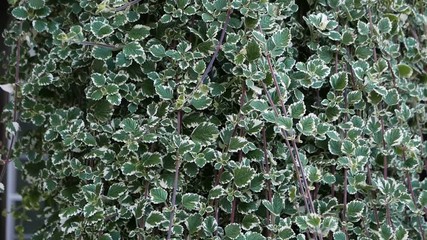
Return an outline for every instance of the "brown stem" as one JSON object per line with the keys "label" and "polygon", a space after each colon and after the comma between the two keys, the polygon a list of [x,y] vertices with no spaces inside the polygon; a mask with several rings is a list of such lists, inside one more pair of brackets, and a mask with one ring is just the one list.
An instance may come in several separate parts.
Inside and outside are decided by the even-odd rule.
{"label": "brown stem", "polygon": [[129,7],[131,7],[131,6],[136,4],[140,2],[142,0],[134,0],[132,1],[131,1],[122,5],[123,6],[118,7],[114,9],[116,12],[125,10],[126,9]]}
{"label": "brown stem", "polygon": [[[179,176],[179,170],[181,162],[179,158],[177,158],[175,164],[175,173],[173,186],[172,201],[171,211],[170,215],[168,231],[167,236],[167,240],[171,239],[172,232],[172,228],[174,223],[175,212],[176,204],[176,198],[178,186]],[[182,112],[183,111],[179,110],[177,116],[177,134],[179,135],[181,134],[182,126]]]}
{"label": "brown stem", "polygon": [[227,11],[225,22],[224,22],[220,38],[217,44],[214,52],[210,61],[201,78],[194,89],[190,94],[187,100],[187,103],[190,102],[194,95],[209,73],[212,69],[214,63],[218,55],[221,48],[226,34],[227,28],[230,18],[232,12],[232,8],[230,6]]}

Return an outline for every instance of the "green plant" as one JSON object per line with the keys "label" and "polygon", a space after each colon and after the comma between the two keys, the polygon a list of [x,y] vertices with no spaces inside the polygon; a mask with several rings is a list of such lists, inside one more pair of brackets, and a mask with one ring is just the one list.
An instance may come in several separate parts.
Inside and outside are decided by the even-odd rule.
{"label": "green plant", "polygon": [[4,113],[8,134],[13,142],[21,121],[33,123],[34,128],[22,135],[13,152],[5,149],[6,163],[24,153],[28,159],[20,168],[31,184],[23,190],[25,208],[41,208],[45,220],[44,227],[34,235],[34,239],[156,239],[167,238],[210,239],[425,239],[427,208],[427,181],[418,177],[427,164],[425,149],[427,82],[427,5],[424,1],[314,0],[301,1],[201,0],[139,0],[69,1],[29,0],[12,2],[11,14],[16,18],[5,33],[7,43],[17,55],[8,58],[10,70],[3,88],[15,88],[15,100],[9,104]]}

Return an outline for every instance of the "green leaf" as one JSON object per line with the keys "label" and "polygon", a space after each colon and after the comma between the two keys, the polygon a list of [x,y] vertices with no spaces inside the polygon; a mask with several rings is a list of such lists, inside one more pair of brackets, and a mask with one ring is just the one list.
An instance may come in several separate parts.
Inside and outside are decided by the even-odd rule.
{"label": "green leaf", "polygon": [[393,128],[391,129],[390,129],[385,132],[384,139],[385,141],[390,147],[399,145],[402,143],[403,135],[402,131],[398,128]]}
{"label": "green leaf", "polygon": [[408,231],[401,225],[396,229],[395,234],[395,239],[398,240],[407,240],[409,238]]}
{"label": "green leaf", "polygon": [[148,229],[156,227],[160,227],[160,224],[166,220],[166,219],[162,213],[156,210],[153,210],[149,215],[146,220],[146,226]]}
{"label": "green leaf", "polygon": [[156,45],[152,45],[149,49],[149,52],[154,56],[158,58],[164,58],[162,57],[166,56],[165,54],[166,50],[165,49],[162,45],[158,44],[154,44]]}
{"label": "green leaf", "polygon": [[276,216],[280,216],[281,213],[284,208],[284,202],[282,198],[281,198],[279,194],[275,193],[272,198],[272,201],[270,202],[267,200],[262,200],[262,204],[274,215]]}
{"label": "green leaf", "polygon": [[333,74],[330,78],[330,83],[333,89],[339,91],[341,91],[345,89],[348,83],[348,77],[346,72],[340,72]]}
{"label": "green leaf", "polygon": [[17,6],[19,7],[14,8],[11,13],[13,17],[19,20],[24,20],[28,17],[28,13],[26,8],[22,6]]}
{"label": "green leaf", "polygon": [[392,27],[391,20],[390,22],[389,18],[385,17],[384,18],[380,18],[382,19],[378,22],[378,29],[381,34],[388,33],[391,31]]}
{"label": "green leaf", "polygon": [[423,190],[419,196],[418,199],[419,204],[423,207],[427,207],[427,191],[425,190]]}
{"label": "green leaf", "polygon": [[251,41],[249,41],[245,47],[246,53],[246,57],[249,62],[251,62],[259,58],[260,58],[261,54],[261,50],[257,42],[253,40]]}
{"label": "green leaf", "polygon": [[215,125],[211,123],[207,122],[203,122],[203,123],[196,127],[193,131],[191,135],[192,140],[201,144],[204,146],[212,144],[215,142],[219,134],[219,131]]}
{"label": "green leaf", "polygon": [[101,87],[105,85],[106,81],[106,79],[104,75],[97,73],[93,73],[91,76],[92,83],[97,87]]}
{"label": "green leaf", "polygon": [[215,231],[216,231],[218,226],[216,221],[214,217],[213,216],[209,216],[205,218],[202,224],[202,227],[205,232],[208,236],[212,236]]}
{"label": "green leaf", "polygon": [[274,33],[271,38],[273,42],[277,48],[284,48],[288,47],[291,43],[291,33],[289,29],[288,28],[284,28]]}
{"label": "green leaf", "polygon": [[320,228],[321,223],[321,219],[320,215],[311,213],[307,216],[306,222],[310,229],[316,229]]}
{"label": "green leaf", "polygon": [[136,164],[129,162],[127,162],[122,165],[121,170],[124,175],[129,176],[134,175],[137,171],[136,172],[137,168],[136,170]]}
{"label": "green leaf", "polygon": [[403,78],[410,78],[412,76],[413,72],[412,68],[409,66],[405,64],[400,64],[397,66],[398,74],[399,76]]}
{"label": "green leaf", "polygon": [[255,170],[250,167],[244,166],[240,167],[238,167],[234,169],[233,173],[234,179],[234,184],[239,188],[241,188],[247,186],[253,178],[255,173]]}
{"label": "green leaf", "polygon": [[139,127],[137,121],[133,119],[129,118],[125,118],[120,124],[120,126],[125,132],[130,133],[134,133],[139,130]]}
{"label": "green leaf", "polygon": [[253,214],[249,214],[251,215],[245,215],[242,221],[242,228],[245,230],[250,230],[258,226],[259,226],[260,222],[259,218],[255,215]]}
{"label": "green leaf", "polygon": [[289,107],[289,113],[292,118],[299,119],[305,114],[306,110],[306,109],[305,105],[303,101],[297,101],[299,102],[292,103]]}
{"label": "green leaf", "polygon": [[387,240],[392,239],[393,235],[393,230],[388,226],[384,224],[384,225],[381,226],[379,234],[381,240]]}
{"label": "green leaf", "polygon": [[249,105],[255,110],[262,112],[268,109],[269,105],[268,104],[265,100],[261,99],[255,99],[251,101]]}
{"label": "green leaf", "polygon": [[137,24],[133,26],[133,27],[128,33],[128,35],[131,40],[140,41],[144,39],[149,36],[150,32],[150,27],[143,25]]}
{"label": "green leaf", "polygon": [[340,231],[336,232],[333,234],[334,240],[347,240],[347,238],[344,232]]}
{"label": "green leaf", "polygon": [[111,185],[108,191],[107,196],[111,198],[116,199],[120,197],[121,196],[126,193],[128,188],[126,187],[124,183],[120,182],[121,183],[115,183]]}
{"label": "green leaf", "polygon": [[197,62],[195,65],[194,70],[199,74],[203,74],[206,68],[206,63],[202,60],[198,61]]}
{"label": "green leaf", "polygon": [[358,21],[357,26],[357,27],[359,34],[364,35],[369,35],[370,33],[370,29],[368,24],[361,21]]}
{"label": "green leaf", "polygon": [[295,236],[295,232],[289,227],[285,227],[281,229],[280,228],[278,235],[280,238],[281,239],[293,239]]}
{"label": "green leaf", "polygon": [[330,141],[329,139],[328,145],[328,149],[331,154],[336,155],[340,155],[341,153],[341,142],[336,140],[331,139]]}
{"label": "green leaf", "polygon": [[158,165],[162,163],[162,159],[160,153],[154,152],[155,153],[148,152],[146,152],[142,154],[141,159],[142,166],[147,167],[152,167],[156,165]]}
{"label": "green leaf", "polygon": [[67,219],[73,216],[75,216],[81,213],[81,209],[79,207],[75,206],[69,206],[71,207],[67,207],[61,210],[60,209],[59,217],[62,218]]}
{"label": "green leaf", "polygon": [[277,126],[287,131],[292,130],[293,124],[293,119],[289,117],[287,117],[279,116],[276,120],[276,122]]}
{"label": "green leaf", "polygon": [[112,56],[112,49],[106,47],[100,46],[94,46],[92,49],[92,56],[96,59],[105,61],[111,58]]}
{"label": "green leaf", "polygon": [[237,239],[241,232],[240,225],[236,223],[231,223],[233,224],[228,224],[225,228],[225,234],[228,238],[233,239]]}
{"label": "green leaf", "polygon": [[307,136],[313,135],[316,129],[316,126],[318,122],[317,116],[312,113],[309,114],[309,115],[302,117],[296,126],[299,131],[303,134]]}
{"label": "green leaf", "polygon": [[266,240],[266,239],[262,234],[255,232],[250,232],[250,231],[245,233],[245,239],[248,240]]}
{"label": "green leaf", "polygon": [[182,203],[183,207],[189,210],[196,210],[198,207],[199,209],[200,201],[200,196],[196,194],[191,193],[187,193],[182,196]]}
{"label": "green leaf", "polygon": [[114,30],[111,26],[104,22],[100,21],[93,21],[90,25],[90,29],[93,34],[93,35],[99,39],[103,39],[113,34]]}
{"label": "green leaf", "polygon": [[363,202],[356,200],[352,200],[354,201],[349,202],[347,206],[347,214],[350,219],[357,219],[354,221],[356,221],[361,217],[365,207],[365,205]]}
{"label": "green leaf", "polygon": [[126,57],[134,58],[139,57],[145,56],[145,54],[144,50],[141,45],[137,42],[133,42],[126,44],[123,49],[123,52]]}
{"label": "green leaf", "polygon": [[156,84],[155,89],[156,92],[159,96],[161,98],[164,100],[169,100],[173,99],[173,89],[168,85]]}
{"label": "green leaf", "polygon": [[116,93],[116,94],[109,95],[106,97],[107,101],[113,105],[117,105],[116,106],[120,105],[122,98],[120,94]]}
{"label": "green leaf", "polygon": [[193,234],[199,231],[202,227],[202,216],[198,213],[194,214],[193,214],[187,217],[186,221],[186,225],[188,230],[190,234]]}
{"label": "green leaf", "polygon": [[45,5],[45,0],[28,0],[28,4],[31,9],[42,9]]}
{"label": "green leaf", "polygon": [[398,93],[397,89],[389,89],[391,90],[387,90],[387,93],[384,99],[384,101],[387,105],[391,106],[396,105],[399,103],[400,99],[399,93]]}
{"label": "green leaf", "polygon": [[166,202],[168,195],[167,191],[162,188],[152,188],[150,191],[151,201],[152,203],[157,204]]}
{"label": "green leaf", "polygon": [[248,142],[245,138],[241,137],[232,137],[230,141],[230,143],[228,149],[229,152],[236,152],[240,150],[248,144]]}

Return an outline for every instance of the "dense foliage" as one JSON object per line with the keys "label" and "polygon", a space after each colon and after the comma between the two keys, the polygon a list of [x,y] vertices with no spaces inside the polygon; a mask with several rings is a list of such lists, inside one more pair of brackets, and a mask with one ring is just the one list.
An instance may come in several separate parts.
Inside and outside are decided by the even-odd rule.
{"label": "dense foliage", "polygon": [[45,223],[34,239],[159,239],[163,238],[260,240],[265,239],[425,239],[427,210],[427,181],[420,174],[427,165],[425,135],[427,131],[426,101],[427,97],[427,2],[420,0],[229,0],[25,0],[9,0],[14,20],[4,34],[13,54],[9,55],[3,89],[15,94],[3,115],[9,138],[13,141],[23,122],[31,123],[33,127],[22,133],[12,152],[4,148],[5,164],[25,153],[27,161],[17,165],[30,184],[22,191],[25,209],[40,209]]}

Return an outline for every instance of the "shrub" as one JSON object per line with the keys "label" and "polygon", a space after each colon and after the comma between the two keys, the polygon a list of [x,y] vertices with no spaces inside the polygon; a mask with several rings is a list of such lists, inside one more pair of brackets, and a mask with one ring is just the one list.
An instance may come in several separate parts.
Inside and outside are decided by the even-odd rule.
{"label": "shrub", "polygon": [[23,191],[23,204],[28,209],[40,208],[45,224],[35,235],[34,239],[153,239],[168,238],[203,239],[425,239],[427,206],[427,182],[419,175],[427,165],[425,149],[427,83],[427,5],[425,1],[309,0],[305,1],[283,0],[272,1],[228,0],[152,0],[56,1],[42,0],[12,1],[11,13],[15,19],[5,33],[7,43],[15,53],[8,58],[8,74],[1,88],[15,93],[4,114],[9,138],[13,141],[23,122],[31,123],[34,127],[23,133],[13,152],[5,150],[5,164],[25,153],[28,160],[18,166],[30,183]]}

